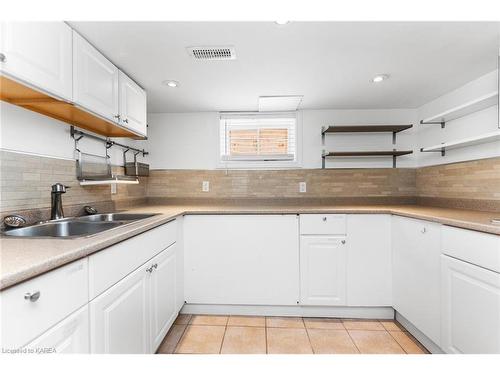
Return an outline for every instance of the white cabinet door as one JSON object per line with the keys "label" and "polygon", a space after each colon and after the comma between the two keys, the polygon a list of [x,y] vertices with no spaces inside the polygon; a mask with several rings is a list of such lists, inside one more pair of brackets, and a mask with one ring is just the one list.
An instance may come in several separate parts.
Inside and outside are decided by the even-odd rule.
{"label": "white cabinet door", "polygon": [[126,353],[145,354],[150,352],[149,315],[149,279],[150,275],[145,264],[90,302],[91,346],[91,353]]}
{"label": "white cabinet door", "polygon": [[479,354],[500,354],[500,274],[447,256],[442,254],[442,347],[445,352],[450,353]]}
{"label": "white cabinet door", "polygon": [[304,305],[321,305],[326,306],[345,305],[346,301],[346,254],[345,237],[305,236],[301,236],[300,245],[300,302]]}
{"label": "white cabinet door", "polygon": [[393,300],[394,308],[436,344],[439,345],[441,332],[440,323],[440,283],[440,269],[441,225],[425,221],[393,216],[392,230],[393,236]]}
{"label": "white cabinet door", "polygon": [[118,90],[119,72],[117,68],[104,56],[81,36],[77,33],[73,31],[73,97],[75,103],[103,117],[118,123],[119,115],[119,94]]}
{"label": "white cabinet door", "polygon": [[146,97],[146,92],[125,74],[121,71],[119,71],[119,85],[120,107],[120,121],[122,125],[141,135],[146,136],[147,132],[146,115],[147,110]]}
{"label": "white cabinet door", "polygon": [[347,306],[392,306],[392,262],[391,239],[391,215],[359,214],[347,215]]}
{"label": "white cabinet door", "polygon": [[191,215],[184,218],[184,264],[185,298],[187,303],[214,304],[296,305],[299,300],[299,252],[298,215]]}
{"label": "white cabinet door", "polygon": [[155,353],[176,317],[178,312],[176,301],[177,257],[177,251],[176,244],[173,244],[150,261],[152,269],[150,281],[150,318],[151,340],[151,351]]}
{"label": "white cabinet door", "polygon": [[72,100],[72,29],[63,22],[2,22],[1,29],[2,44],[0,50],[4,57],[0,65],[0,69],[14,78],[34,86],[46,92],[68,100]]}
{"label": "white cabinet door", "polygon": [[36,353],[79,354],[84,354],[89,353],[90,349],[89,340],[89,314],[88,305],[86,305],[75,312],[53,327],[36,339],[27,345],[26,348]]}

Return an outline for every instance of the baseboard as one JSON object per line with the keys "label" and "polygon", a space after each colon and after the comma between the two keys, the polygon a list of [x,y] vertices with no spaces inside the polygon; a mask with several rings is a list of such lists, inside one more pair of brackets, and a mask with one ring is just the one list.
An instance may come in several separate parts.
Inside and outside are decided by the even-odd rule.
{"label": "baseboard", "polygon": [[410,322],[406,318],[396,311],[395,314],[395,319],[410,333],[432,354],[444,354],[444,351],[436,344]]}
{"label": "baseboard", "polygon": [[232,315],[280,316],[315,317],[348,318],[385,319],[394,319],[394,309],[391,307],[367,307],[323,306],[275,306],[253,305],[223,305],[201,304],[185,304],[180,313],[189,314],[209,314]]}

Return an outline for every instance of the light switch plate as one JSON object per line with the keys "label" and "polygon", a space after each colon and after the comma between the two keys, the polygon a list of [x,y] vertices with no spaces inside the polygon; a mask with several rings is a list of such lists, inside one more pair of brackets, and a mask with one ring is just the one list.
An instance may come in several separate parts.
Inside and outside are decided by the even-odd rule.
{"label": "light switch plate", "polygon": [[299,182],[299,192],[302,193],[306,193],[307,189],[306,182]]}
{"label": "light switch plate", "polygon": [[209,192],[210,188],[210,185],[209,181],[203,181],[202,184],[202,191],[205,192]]}

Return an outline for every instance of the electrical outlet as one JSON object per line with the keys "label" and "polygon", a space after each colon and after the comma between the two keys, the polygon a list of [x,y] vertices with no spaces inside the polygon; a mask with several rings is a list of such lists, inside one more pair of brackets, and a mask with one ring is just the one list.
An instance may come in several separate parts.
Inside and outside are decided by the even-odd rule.
{"label": "electrical outlet", "polygon": [[203,181],[202,184],[202,191],[205,192],[209,192],[210,188],[210,185],[209,181]]}
{"label": "electrical outlet", "polygon": [[109,185],[111,186],[111,194],[116,194],[117,192],[117,186],[118,185],[114,184]]}
{"label": "electrical outlet", "polygon": [[306,182],[299,182],[299,192],[302,193],[306,193],[307,188],[306,186]]}

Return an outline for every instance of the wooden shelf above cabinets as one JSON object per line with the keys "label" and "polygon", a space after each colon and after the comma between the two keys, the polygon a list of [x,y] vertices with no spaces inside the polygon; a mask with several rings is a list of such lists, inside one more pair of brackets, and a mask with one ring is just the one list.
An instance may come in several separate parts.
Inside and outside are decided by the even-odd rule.
{"label": "wooden shelf above cabinets", "polygon": [[412,128],[413,125],[408,125],[352,125],[330,126],[323,129],[323,133],[369,133],[386,132],[395,133],[403,131]]}
{"label": "wooden shelf above cabinets", "polygon": [[404,125],[342,125],[323,127],[321,133],[322,141],[322,145],[325,146],[325,137],[327,134],[352,133],[392,133],[392,142],[394,146],[396,143],[396,134],[405,130],[412,128],[414,126],[411,124],[406,124]]}
{"label": "wooden shelf above cabinets", "polygon": [[131,131],[88,111],[72,103],[52,97],[43,92],[2,75],[0,75],[0,99],[7,102],[61,121],[104,136],[113,137],[124,137],[138,139],[144,139]]}
{"label": "wooden shelf above cabinets", "polygon": [[325,169],[326,167],[326,158],[331,157],[384,157],[389,156],[393,158],[393,168],[397,167],[396,166],[396,158],[399,156],[408,155],[414,152],[411,150],[403,150],[399,151],[395,150],[386,150],[382,151],[350,151],[328,152],[324,152],[322,156],[322,168]]}

